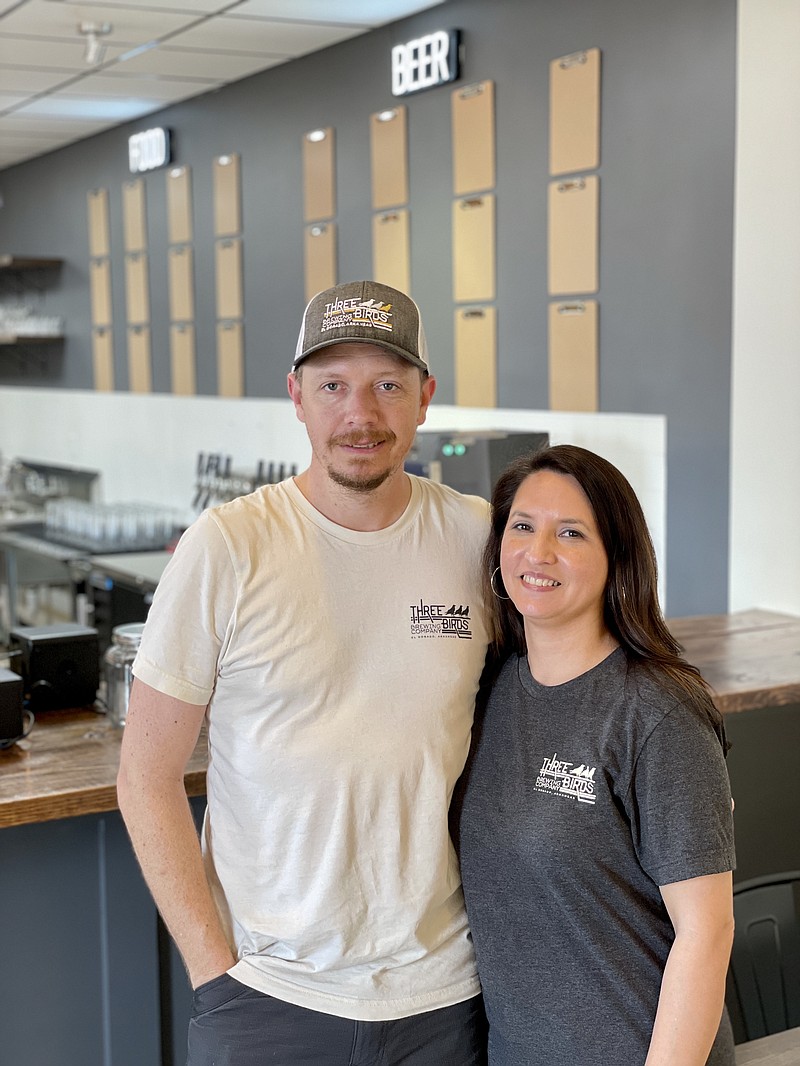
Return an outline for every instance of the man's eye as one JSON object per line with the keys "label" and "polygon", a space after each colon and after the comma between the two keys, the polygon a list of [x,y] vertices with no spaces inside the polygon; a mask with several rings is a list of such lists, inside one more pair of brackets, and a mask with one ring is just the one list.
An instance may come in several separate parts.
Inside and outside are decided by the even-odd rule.
{"label": "man's eye", "polygon": [[380,386],[381,390],[389,392],[396,390],[398,386],[392,382],[383,382]]}
{"label": "man's eye", "polygon": [[337,391],[339,387],[338,383],[334,382],[329,382],[322,386],[323,390],[331,392]]}

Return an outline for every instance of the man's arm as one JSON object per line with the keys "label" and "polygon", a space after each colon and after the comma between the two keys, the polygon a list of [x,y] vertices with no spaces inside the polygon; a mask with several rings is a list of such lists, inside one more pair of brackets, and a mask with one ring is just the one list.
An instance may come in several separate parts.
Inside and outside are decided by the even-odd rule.
{"label": "man's arm", "polygon": [[204,871],[200,847],[184,786],[184,771],[199,736],[206,709],[160,693],[137,679],[133,684],[124,733],[117,786],[119,806],[145,878],[157,906],[183,958],[193,988],[228,970],[236,961],[222,927]]}
{"label": "man's arm", "polygon": [[664,971],[655,1023],[645,1066],[704,1066],[720,1023],[724,1001],[726,973],[733,939],[732,876],[729,872],[694,878],[660,887],[661,893],[676,934]]}

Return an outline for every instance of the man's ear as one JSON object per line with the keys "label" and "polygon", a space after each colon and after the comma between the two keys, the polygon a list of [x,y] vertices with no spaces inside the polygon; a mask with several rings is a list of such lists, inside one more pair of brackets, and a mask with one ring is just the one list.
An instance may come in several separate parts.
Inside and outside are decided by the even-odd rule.
{"label": "man's ear", "polygon": [[302,389],[301,382],[294,372],[290,372],[287,377],[287,387],[289,395],[294,405],[296,415],[299,421],[305,422],[304,412],[302,406]]}

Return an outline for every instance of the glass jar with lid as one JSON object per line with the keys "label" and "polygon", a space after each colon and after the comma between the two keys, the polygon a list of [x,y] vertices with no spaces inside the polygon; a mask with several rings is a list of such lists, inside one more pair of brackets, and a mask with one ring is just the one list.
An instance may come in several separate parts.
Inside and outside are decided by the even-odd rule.
{"label": "glass jar with lid", "polygon": [[112,642],[104,656],[104,672],[106,684],[106,703],[108,715],[112,724],[122,727],[126,721],[131,684],[133,680],[131,668],[137,653],[145,623],[129,623],[116,626],[112,631]]}

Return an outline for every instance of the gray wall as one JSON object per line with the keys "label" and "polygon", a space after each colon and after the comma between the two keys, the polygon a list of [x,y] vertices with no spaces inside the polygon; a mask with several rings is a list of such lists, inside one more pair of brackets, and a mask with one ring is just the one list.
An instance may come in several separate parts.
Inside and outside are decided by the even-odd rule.
{"label": "gray wall", "polygon": [[[728,492],[735,86],[735,0],[453,0],[428,12],[162,112],[146,121],[173,129],[176,161],[191,165],[194,190],[199,392],[216,392],[210,161],[218,154],[237,150],[242,156],[245,269],[246,389],[251,396],[281,396],[303,299],[302,264],[301,134],[319,125],[336,127],[340,279],[366,276],[371,264],[368,122],[371,112],[390,105],[389,56],[391,45],[437,28],[462,28],[465,51],[462,82],[492,79],[497,83],[499,400],[501,407],[547,407],[546,234],[548,75],[550,59],[593,45],[602,49],[602,108],[600,314],[601,410],[668,415],[668,599],[671,615],[719,612],[727,609]],[[1,173],[0,251],[65,257],[65,266],[46,298],[48,310],[68,318],[68,341],[46,361],[27,361],[0,349],[0,384],[91,389],[86,191],[102,184],[111,191],[116,380],[126,383],[121,211],[128,134],[147,127],[142,120]],[[450,86],[409,97],[413,292],[422,306],[443,402],[454,398],[450,229],[451,181]],[[169,391],[164,174],[146,176],[150,247],[154,388]]]}

